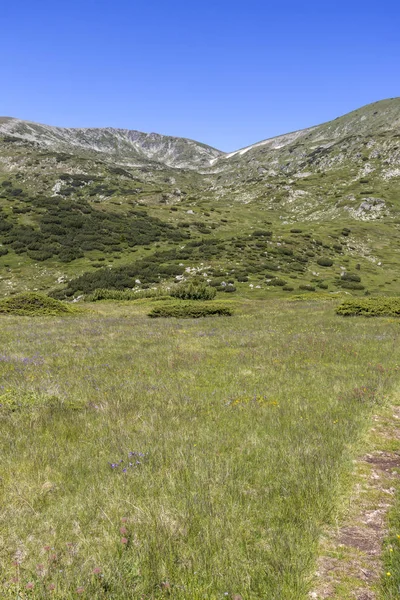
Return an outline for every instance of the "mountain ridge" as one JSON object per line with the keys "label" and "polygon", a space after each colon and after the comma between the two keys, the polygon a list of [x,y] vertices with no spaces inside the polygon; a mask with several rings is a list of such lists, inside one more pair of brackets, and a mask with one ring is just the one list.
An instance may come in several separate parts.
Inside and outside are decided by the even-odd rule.
{"label": "mountain ridge", "polygon": [[[381,107],[385,104],[397,102],[399,106],[398,124],[400,127],[400,96],[381,100],[368,104],[329,121],[264,139],[231,152],[225,152],[204,143],[190,138],[166,135],[153,132],[148,133],[125,128],[105,127],[62,127],[49,125],[21,119],[14,117],[0,117],[0,133],[10,135],[41,144],[51,146],[52,144],[61,148],[69,145],[98,151],[111,152],[112,148],[106,145],[95,147],[94,140],[85,142],[80,136],[88,135],[97,137],[102,134],[110,134],[116,136],[117,141],[129,141],[136,152],[143,152],[145,158],[154,159],[169,166],[180,168],[195,168],[199,166],[213,165],[221,159],[227,160],[237,155],[241,156],[254,149],[269,146],[274,149],[279,149],[314,131],[334,126],[337,121],[357,115],[360,111],[364,113],[374,107]],[[203,157],[198,157],[193,153],[194,164],[190,164],[187,156],[185,160],[176,159],[169,157],[168,150],[163,153],[153,144],[167,143],[170,149],[173,144],[182,143],[195,148],[199,151],[203,151]],[[52,134],[53,138],[40,137],[40,129],[42,133]],[[280,140],[284,144],[276,146]]]}
{"label": "mountain ridge", "polygon": [[83,150],[104,153],[115,158],[121,157],[121,162],[127,163],[127,158],[143,158],[157,161],[168,166],[180,168],[189,168],[207,163],[207,156],[215,157],[222,156],[223,152],[194,140],[155,133],[146,133],[135,130],[108,127],[98,128],[69,128],[46,125],[11,117],[0,117],[0,133],[63,151],[79,148]]}

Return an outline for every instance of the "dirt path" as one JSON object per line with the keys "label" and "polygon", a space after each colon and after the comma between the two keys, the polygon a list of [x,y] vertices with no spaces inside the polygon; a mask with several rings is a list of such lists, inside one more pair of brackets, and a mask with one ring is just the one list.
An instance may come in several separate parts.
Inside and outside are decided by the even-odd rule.
{"label": "dirt path", "polygon": [[383,573],[383,567],[381,557],[383,540],[386,535],[386,515],[393,503],[396,479],[400,478],[400,407],[396,406],[387,410],[381,415],[374,417],[374,425],[368,435],[367,442],[368,453],[354,462],[354,488],[341,522],[338,526],[327,533],[321,543],[320,556],[312,590],[309,594],[310,599],[361,600],[379,600],[377,584]]}

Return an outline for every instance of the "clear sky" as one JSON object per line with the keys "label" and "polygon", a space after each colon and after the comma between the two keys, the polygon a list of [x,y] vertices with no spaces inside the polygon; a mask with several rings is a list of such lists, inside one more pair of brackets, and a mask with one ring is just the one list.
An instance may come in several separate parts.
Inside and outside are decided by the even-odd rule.
{"label": "clear sky", "polygon": [[1,5],[0,53],[0,114],[55,125],[74,127],[112,126],[193,138],[226,151],[231,151],[272,136],[324,122],[370,102],[400,95],[400,3],[395,0],[302,0],[110,0],[2,0]]}

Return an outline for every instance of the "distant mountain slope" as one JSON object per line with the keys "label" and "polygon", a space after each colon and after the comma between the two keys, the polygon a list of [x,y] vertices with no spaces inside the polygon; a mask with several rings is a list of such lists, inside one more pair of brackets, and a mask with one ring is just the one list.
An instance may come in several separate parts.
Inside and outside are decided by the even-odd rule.
{"label": "distant mountain slope", "polygon": [[307,136],[308,144],[314,143],[331,145],[339,139],[355,133],[362,136],[387,132],[400,131],[400,98],[394,98],[372,103],[326,123],[264,140],[225,155],[225,160],[237,155],[242,156],[250,151],[268,148],[278,150],[295,143]]}
{"label": "distant mountain slope", "polygon": [[324,124],[266,140],[219,158],[213,162],[212,168],[217,177],[212,191],[221,200],[226,197],[241,202],[261,201],[266,208],[273,209],[279,208],[280,214],[292,219],[319,220],[325,218],[337,218],[340,212],[347,211],[355,218],[368,219],[381,216],[385,208],[400,210],[400,97],[371,104]]}
{"label": "distant mountain slope", "polygon": [[70,283],[59,293],[77,296],[100,287],[150,286],[197,276],[212,281],[220,292],[267,293],[289,294],[294,291],[345,290],[349,293],[400,293],[400,97],[371,104],[322,125],[282,135],[227,154],[188,139],[109,128],[68,129],[37,124],[8,117],[0,118],[0,295],[23,289],[54,289]]}
{"label": "distant mountain slope", "polygon": [[0,121],[0,133],[23,139],[54,150],[74,153],[80,151],[104,154],[108,158],[123,164],[135,164],[139,161],[146,159],[164,164],[171,167],[195,169],[207,166],[215,159],[225,154],[209,146],[192,140],[153,133],[144,133],[134,130],[107,128],[62,128],[39,124],[12,118],[2,117]]}

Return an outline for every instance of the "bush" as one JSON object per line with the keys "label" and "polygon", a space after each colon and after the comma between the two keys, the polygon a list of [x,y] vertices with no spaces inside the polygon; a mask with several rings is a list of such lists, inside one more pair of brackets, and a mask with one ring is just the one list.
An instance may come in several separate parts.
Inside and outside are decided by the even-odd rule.
{"label": "bush", "polygon": [[168,299],[168,293],[162,289],[155,289],[129,290],[97,289],[92,293],[85,297],[85,302],[93,302],[105,300],[128,301],[132,301],[144,298],[155,298]]}
{"label": "bush", "polygon": [[311,291],[313,292],[317,289],[313,286],[308,284],[304,284],[299,286],[299,289],[305,291]]}
{"label": "bush", "polygon": [[272,231],[264,230],[257,230],[252,233],[252,237],[256,237],[254,238],[261,237],[271,237],[272,235]]}
{"label": "bush", "polygon": [[341,287],[345,289],[358,290],[364,290],[365,288],[366,287],[361,284],[356,282],[350,281],[345,281],[340,283]]}
{"label": "bush", "polygon": [[327,258],[321,258],[317,260],[317,264],[324,267],[329,267],[333,265],[333,261],[331,259]]}
{"label": "bush", "polygon": [[14,315],[37,316],[49,315],[50,316],[56,316],[71,313],[73,308],[66,305],[60,301],[38,293],[25,292],[18,295],[4,298],[0,300],[0,313]]}
{"label": "bush", "polygon": [[269,284],[267,285],[274,286],[278,286],[282,287],[286,285],[287,283],[284,279],[276,278],[267,283]]}
{"label": "bush", "polygon": [[167,303],[159,305],[153,308],[148,315],[151,318],[169,317],[182,318],[197,318],[216,315],[219,316],[230,316],[233,314],[231,309],[223,305],[210,303],[198,304],[200,303]]}
{"label": "bush", "polygon": [[358,275],[346,272],[344,272],[341,276],[341,280],[344,281],[346,281],[361,282],[361,277]]}
{"label": "bush", "polygon": [[170,294],[173,297],[178,298],[182,300],[212,300],[216,295],[216,289],[205,284],[201,282],[202,283],[195,283],[181,284],[171,291]]}
{"label": "bush", "polygon": [[400,317],[400,297],[375,297],[373,298],[355,298],[343,301],[336,309],[336,314],[343,316],[363,316],[367,317],[382,316]]}

